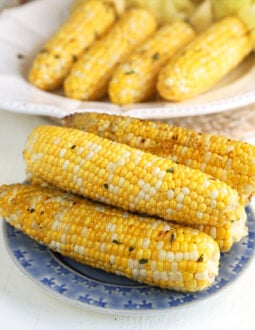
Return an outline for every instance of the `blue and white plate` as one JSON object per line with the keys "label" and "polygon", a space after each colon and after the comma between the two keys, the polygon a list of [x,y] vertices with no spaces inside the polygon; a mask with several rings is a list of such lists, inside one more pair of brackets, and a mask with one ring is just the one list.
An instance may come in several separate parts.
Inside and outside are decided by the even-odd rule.
{"label": "blue and white plate", "polygon": [[220,270],[219,274],[214,283],[210,288],[200,293],[180,293],[140,284],[129,280],[120,276],[114,275],[88,267],[52,252],[4,222],[3,226],[4,238],[8,251],[18,268],[38,285],[52,295],[64,301],[80,307],[100,312],[119,314],[143,314],[169,310],[174,307],[194,302],[209,297],[218,292],[238,278],[253,257],[255,249],[255,216],[249,206],[246,210],[248,217],[247,222],[249,230],[249,234],[240,242],[234,245],[230,252],[222,255]]}

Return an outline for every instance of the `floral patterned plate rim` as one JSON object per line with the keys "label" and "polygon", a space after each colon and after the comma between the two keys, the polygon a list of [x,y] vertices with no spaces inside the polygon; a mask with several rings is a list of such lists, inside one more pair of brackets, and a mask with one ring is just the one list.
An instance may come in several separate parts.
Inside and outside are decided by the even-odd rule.
{"label": "floral patterned plate rim", "polygon": [[154,312],[163,312],[178,306],[182,306],[211,296],[220,291],[238,278],[242,273],[251,260],[254,255],[255,247],[255,216],[250,206],[246,206],[247,218],[247,223],[249,231],[248,235],[239,242],[234,245],[230,252],[222,255],[220,270],[218,275],[213,285],[205,291],[198,293],[187,293],[175,292],[145,285],[131,281],[122,277],[104,272],[81,264],[52,252],[45,247],[39,244],[3,221],[3,229],[5,245],[9,254],[18,268],[29,278],[51,295],[75,306],[99,312],[125,315],[142,314],[151,314]]}
{"label": "floral patterned plate rim", "polygon": [[212,89],[206,93],[190,100],[183,102],[169,102],[159,101],[121,106],[115,105],[106,100],[101,102],[83,102],[65,97],[62,92],[58,93],[51,93],[40,90],[31,85],[27,80],[27,75],[34,57],[48,38],[69,15],[73,0],[35,0],[18,7],[4,10],[0,16],[0,91],[0,108],[5,110],[23,114],[42,115],[59,118],[74,112],[103,112],[113,114],[122,114],[140,118],[163,119],[178,117],[203,115],[237,109],[237,108],[254,104],[255,100],[255,67],[254,54],[249,57]]}

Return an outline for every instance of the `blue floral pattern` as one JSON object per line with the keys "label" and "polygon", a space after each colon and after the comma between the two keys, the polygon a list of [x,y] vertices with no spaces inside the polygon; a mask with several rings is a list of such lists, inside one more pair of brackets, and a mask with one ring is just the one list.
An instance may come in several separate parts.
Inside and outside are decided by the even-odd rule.
{"label": "blue floral pattern", "polygon": [[240,242],[234,245],[229,253],[222,254],[220,272],[213,285],[205,291],[198,293],[180,293],[140,284],[122,277],[103,272],[81,264],[52,252],[9,225],[4,222],[3,227],[5,242],[10,255],[19,268],[39,285],[50,292],[54,296],[81,307],[98,311],[118,314],[151,313],[154,311],[163,311],[181,305],[196,301],[210,296],[228,285],[239,277],[254,255],[255,245],[255,218],[251,208],[247,206],[246,210],[248,217],[248,222],[249,234]]}

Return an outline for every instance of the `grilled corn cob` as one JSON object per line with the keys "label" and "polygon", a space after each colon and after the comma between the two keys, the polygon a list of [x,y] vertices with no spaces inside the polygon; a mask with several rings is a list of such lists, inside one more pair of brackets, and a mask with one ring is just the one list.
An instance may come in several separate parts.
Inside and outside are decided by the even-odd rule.
{"label": "grilled corn cob", "polygon": [[47,188],[17,184],[0,186],[0,214],[9,223],[29,236],[59,253],[91,266],[151,285],[154,285],[173,290],[194,292],[203,290],[212,284],[218,272],[220,254],[218,245],[210,236],[190,228],[171,224],[151,218],[147,218],[116,211],[112,215],[110,209],[104,213],[104,207],[96,206],[92,203],[80,198]]}
{"label": "grilled corn cob", "polygon": [[250,34],[246,27],[240,19],[236,17],[227,17],[213,24],[210,28],[203,32],[188,45],[184,49],[181,53],[170,61],[160,72],[158,78],[157,89],[159,93],[164,99],[172,101],[182,101],[200,94],[207,91],[212,87],[229,72],[239,64],[252,50],[252,39]]}
{"label": "grilled corn cob", "polygon": [[[191,228],[197,229],[204,232],[210,236],[216,241],[219,246],[221,253],[230,251],[234,243],[238,242],[248,234],[248,229],[246,224],[247,216],[244,211],[239,221],[232,222],[228,224],[220,225],[190,225]],[[43,187],[49,187],[49,189],[52,189],[52,186],[44,181],[38,177],[34,177],[30,180],[30,184]],[[116,208],[106,206],[102,207],[101,203],[101,211],[110,215],[118,215],[123,212]]]}
{"label": "grilled corn cob", "polygon": [[98,0],[88,0],[86,3],[72,13],[69,18],[45,44],[42,49],[36,57],[32,65],[28,78],[31,83],[41,89],[46,90],[53,90],[61,86],[71,67],[85,49],[93,43],[108,30],[116,19],[115,9],[105,2]]}
{"label": "grilled corn cob", "polygon": [[109,85],[109,95],[112,102],[120,105],[144,101],[156,93],[156,84],[157,74],[170,57],[195,37],[195,33],[191,26],[185,22],[179,21],[170,25],[166,25],[157,30],[154,35],[150,38],[140,47],[131,54],[128,59],[118,66],[115,71]]}
{"label": "grilled corn cob", "polygon": [[90,113],[77,113],[63,118],[63,125],[80,129],[120,143],[124,143],[134,147],[185,165],[192,168],[198,169],[219,179],[238,191],[245,203],[248,203],[251,196],[255,194],[255,147],[245,142],[234,140],[221,136],[208,134],[181,127],[170,126],[162,122],[144,120],[128,117],[104,114]]}
{"label": "grilled corn cob", "polygon": [[130,147],[124,144],[119,144],[90,133],[75,129],[50,126],[41,126],[34,129],[28,137],[24,152],[24,158],[26,162],[28,176],[38,176],[57,187],[115,206],[131,211],[146,213],[150,215],[187,224],[221,224],[239,220],[243,211],[243,207],[240,203],[238,193],[222,182],[197,170],[192,169],[163,158]]}
{"label": "grilled corn cob", "polygon": [[74,65],[69,75],[65,80],[64,85],[65,94],[69,97],[76,99],[87,100],[95,100],[99,99],[105,95],[107,91],[109,81],[117,64],[125,59],[132,49],[156,30],[156,22],[154,17],[147,11],[140,9],[131,9],[124,13],[121,17],[104,37],[84,53]]}

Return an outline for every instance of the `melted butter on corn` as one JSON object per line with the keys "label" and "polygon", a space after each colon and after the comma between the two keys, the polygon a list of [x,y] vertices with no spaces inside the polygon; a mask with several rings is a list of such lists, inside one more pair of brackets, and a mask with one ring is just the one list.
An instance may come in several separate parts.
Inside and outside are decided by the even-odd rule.
{"label": "melted butter on corn", "polygon": [[[68,191],[81,194],[90,198],[128,210],[140,212],[158,216],[165,219],[192,224],[215,224],[226,223],[239,220],[243,211],[243,207],[240,203],[238,193],[222,182],[197,170],[192,169],[163,158],[130,147],[126,145],[113,142],[90,133],[83,132],[79,130],[60,127],[41,126],[35,129],[28,138],[24,153],[28,173],[34,176],[39,176],[44,180]],[[38,158],[36,154],[44,154]]]}
{"label": "melted butter on corn", "polygon": [[147,38],[151,34],[156,30],[156,22],[154,17],[148,11],[134,8],[126,11],[105,36],[86,51],[74,65],[69,75],[65,80],[64,85],[65,94],[69,97],[84,100],[97,100],[104,96],[107,92],[108,84],[117,65],[125,59],[134,48],[136,46]]}
{"label": "melted butter on corn", "polygon": [[203,290],[211,285],[218,273],[219,260],[220,256],[218,245],[211,237],[194,229],[172,224],[158,219],[140,216],[102,205],[95,204],[82,198],[66,193],[51,187],[44,188],[34,185],[17,184],[0,186],[0,215],[13,226],[19,229],[32,238],[47,246],[51,249],[85,264],[124,276],[145,283],[179,291],[194,292]]}
{"label": "melted butter on corn", "polygon": [[216,22],[185,47],[180,54],[171,60],[163,67],[158,76],[157,89],[160,95],[165,99],[172,101],[181,101],[198,95],[205,92],[211,88],[228,73],[240,63],[252,50],[252,38],[250,33],[243,22],[239,18],[230,16]]}
{"label": "melted butter on corn", "polygon": [[[252,145],[243,141],[234,140],[223,136],[208,134],[203,132],[199,132],[183,127],[171,126],[165,123],[161,122],[145,120],[129,117],[95,113],[76,113],[63,119],[63,124],[66,126],[80,129],[112,140],[120,143],[124,143],[131,146],[171,160],[192,168],[198,169],[217,178],[226,183],[236,190],[244,201],[244,203],[248,203],[251,197],[255,192],[255,147]],[[214,207],[214,201],[212,201],[212,207]],[[218,193],[216,190],[213,195]]]}
{"label": "melted butter on corn", "polygon": [[140,46],[131,53],[127,60],[126,60],[115,69],[109,85],[108,92],[113,103],[122,104],[126,104],[144,101],[153,95],[156,91],[156,79],[159,71],[174,54],[182,47],[195,37],[195,33],[191,26],[184,22],[180,21],[171,24],[163,26],[159,29]]}
{"label": "melted butter on corn", "polygon": [[70,16],[49,39],[43,46],[41,51],[36,56],[31,67],[28,78],[31,83],[37,87],[44,90],[53,90],[61,86],[65,78],[68,74],[72,66],[84,51],[88,47],[94,43],[98,38],[107,32],[116,19],[116,14],[114,8],[106,2],[103,2],[99,0],[90,0],[80,6],[78,10],[74,10]]}

